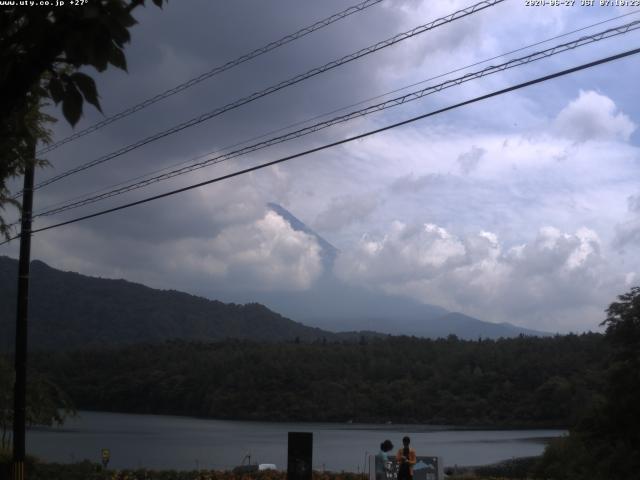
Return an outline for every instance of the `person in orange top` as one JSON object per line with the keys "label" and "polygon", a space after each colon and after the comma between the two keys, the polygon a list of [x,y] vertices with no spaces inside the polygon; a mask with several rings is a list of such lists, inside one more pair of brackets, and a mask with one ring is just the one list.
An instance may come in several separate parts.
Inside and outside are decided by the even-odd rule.
{"label": "person in orange top", "polygon": [[403,448],[399,449],[396,455],[396,459],[398,463],[398,469],[397,480],[413,480],[413,467],[416,463],[416,454],[415,450],[409,447],[410,441],[410,437],[406,436],[403,439]]}

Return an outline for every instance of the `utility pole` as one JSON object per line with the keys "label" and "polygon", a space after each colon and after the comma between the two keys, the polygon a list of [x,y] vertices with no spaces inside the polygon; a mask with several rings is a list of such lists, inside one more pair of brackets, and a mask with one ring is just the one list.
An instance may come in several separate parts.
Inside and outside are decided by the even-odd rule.
{"label": "utility pole", "polygon": [[22,207],[19,264],[16,327],[15,361],[14,406],[13,441],[13,480],[25,480],[25,437],[26,415],[26,387],[28,299],[30,264],[30,255],[34,174],[35,164],[35,140],[30,137],[30,145],[31,157],[25,165],[24,184],[22,198]]}

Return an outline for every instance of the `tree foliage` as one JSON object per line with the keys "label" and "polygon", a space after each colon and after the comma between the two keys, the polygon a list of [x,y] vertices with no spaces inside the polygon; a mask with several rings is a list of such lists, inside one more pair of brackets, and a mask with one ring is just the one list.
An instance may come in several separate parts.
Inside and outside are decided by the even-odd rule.
{"label": "tree foliage", "polygon": [[627,479],[638,478],[640,470],[640,379],[640,287],[634,287],[627,293],[619,296],[618,301],[611,304],[607,311],[605,339],[609,347],[602,400],[585,412],[581,420],[572,428],[568,437],[553,443],[545,452],[542,473],[550,478],[572,480],[588,479],[592,480]]}
{"label": "tree foliage", "polygon": [[[66,416],[75,413],[75,408],[66,393],[47,376],[31,370],[28,376],[26,409],[26,420],[29,425],[45,425],[62,424]],[[14,371],[7,360],[0,358],[0,449],[8,448],[10,438],[9,434],[13,425],[13,399]]]}
{"label": "tree foliage", "polygon": [[[56,270],[35,259],[31,264],[29,319],[29,345],[31,349],[71,349],[85,346],[116,345],[149,342],[159,342],[179,338],[194,340],[222,340],[229,337],[273,341],[293,339],[297,336],[304,341],[325,336],[331,341],[338,335],[289,320],[259,304],[228,304],[174,291],[158,290],[122,280],[109,280]],[[16,260],[0,256],[0,351],[13,338],[15,326],[18,264]]]}
{"label": "tree foliage", "polygon": [[370,339],[363,343],[297,342],[270,344],[231,340],[215,343],[170,342],[164,345],[137,345],[124,348],[38,354],[32,361],[49,374],[67,391],[80,408],[137,413],[175,414],[215,418],[285,421],[334,421],[385,422],[509,426],[566,426],[575,421],[575,413],[595,398],[602,387],[597,381],[602,370],[602,334],[546,338],[524,337],[514,339],[469,341],[454,339],[429,340],[405,337]]}
{"label": "tree foliage", "polygon": [[[39,160],[32,158],[33,146],[36,142],[49,143],[51,135],[45,125],[55,122],[54,118],[41,111],[43,104],[43,91],[39,88],[34,92],[28,95],[26,103],[21,108],[2,120],[2,135],[0,135],[0,213],[8,204],[19,209],[20,203],[10,195],[6,185],[7,179],[15,176],[24,174],[25,167],[29,163],[36,165],[43,166],[48,163],[44,160]],[[10,226],[5,223],[2,215],[0,215],[0,237],[10,237]]]}
{"label": "tree foliage", "polygon": [[[74,463],[50,463],[27,457],[29,480],[136,480],[140,479],[149,480],[287,480],[288,476],[286,470],[271,470],[255,471],[248,473],[239,473],[229,470],[224,471],[201,469],[188,471],[164,470],[154,470],[144,468],[117,470],[103,470],[101,465],[87,460]],[[360,473],[342,472],[338,473],[314,470],[311,477],[312,480],[362,480],[364,476]],[[11,456],[0,453],[0,478],[10,478]],[[2,476],[4,470],[7,476]]]}
{"label": "tree foliage", "polygon": [[[74,126],[81,116],[85,101],[102,111],[94,79],[80,69],[89,66],[102,73],[109,65],[125,70],[127,66],[124,47],[130,40],[129,30],[136,22],[132,15],[133,9],[144,4],[146,0],[92,0],[81,6],[40,6],[25,6],[3,7],[0,14],[0,209],[9,204],[16,204],[10,197],[6,183],[8,179],[23,173],[26,163],[34,162],[31,145],[38,141],[46,140],[46,121],[51,119],[40,113],[40,105],[47,99],[51,99],[56,105],[61,104],[63,116]],[[5,220],[0,214],[0,234],[8,234]],[[153,0],[160,8],[164,0]]]}

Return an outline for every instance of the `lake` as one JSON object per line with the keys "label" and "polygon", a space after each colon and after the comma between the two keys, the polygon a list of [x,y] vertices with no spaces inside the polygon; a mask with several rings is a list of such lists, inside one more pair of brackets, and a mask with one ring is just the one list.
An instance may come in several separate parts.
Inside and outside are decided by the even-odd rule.
{"label": "lake", "polygon": [[61,427],[30,429],[27,433],[27,452],[46,460],[66,463],[86,459],[99,462],[102,448],[109,448],[111,453],[109,467],[114,469],[146,467],[156,469],[229,469],[240,464],[244,456],[250,454],[252,463],[274,463],[281,469],[286,469],[287,449],[287,431],[313,432],[313,464],[315,469],[321,470],[361,472],[368,455],[377,453],[381,442],[388,437],[398,449],[403,435],[409,435],[418,455],[441,456],[445,466],[462,465],[481,465],[512,458],[539,455],[550,438],[564,435],[564,430],[463,430],[424,425],[385,425],[318,423],[280,423],[212,420],[187,417],[125,414],[81,411]]}

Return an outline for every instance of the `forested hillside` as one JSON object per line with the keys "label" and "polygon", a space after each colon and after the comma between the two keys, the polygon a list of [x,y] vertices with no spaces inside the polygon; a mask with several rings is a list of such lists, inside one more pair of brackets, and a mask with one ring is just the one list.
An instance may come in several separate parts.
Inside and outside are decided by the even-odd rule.
{"label": "forested hillside", "polygon": [[[292,321],[257,303],[241,305],[218,302],[172,290],[159,290],[123,280],[112,280],[90,277],[71,272],[64,272],[54,269],[39,261],[32,261],[31,274],[29,318],[29,347],[35,349],[67,349],[88,346],[111,346],[147,342],[161,342],[175,338],[212,341],[229,338],[252,339],[263,341],[282,341],[298,338],[302,339],[333,338],[333,334]],[[0,256],[0,350],[8,350],[13,343],[17,281],[17,261]]]}
{"label": "forested hillside", "polygon": [[[297,303],[296,310],[316,317],[313,323],[304,324],[290,319],[255,301],[257,292],[248,292],[245,304],[225,303],[173,290],[160,290],[124,280],[98,278],[55,269],[35,259],[31,264],[29,320],[29,346],[34,349],[70,349],[88,346],[105,347],[141,343],[162,343],[167,340],[218,341],[232,338],[271,342],[294,340],[357,340],[360,336],[413,335],[433,338],[444,337],[452,333],[466,339],[512,337],[522,333],[526,335],[542,335],[542,333],[505,324],[491,323],[398,297],[382,297],[366,290],[351,288],[333,278],[323,278],[323,296],[314,291],[285,293],[291,303]],[[0,255],[0,351],[10,351],[14,339],[18,261]],[[377,313],[372,317],[360,317],[357,309],[350,312],[356,316],[336,317],[336,312],[348,304],[360,304]],[[323,325],[331,331],[313,327],[309,325]]]}
{"label": "forested hillside", "polygon": [[91,350],[36,355],[31,362],[36,368],[49,374],[74,400],[78,408],[127,412],[188,415],[226,419],[393,422],[498,426],[567,426],[588,403],[597,399],[606,355],[606,346],[598,333],[544,338],[524,337],[500,340],[464,341],[455,338],[432,340],[403,337],[363,340],[360,344],[331,342],[268,344],[234,341],[207,344],[176,341],[161,345],[132,346],[115,350]]}

